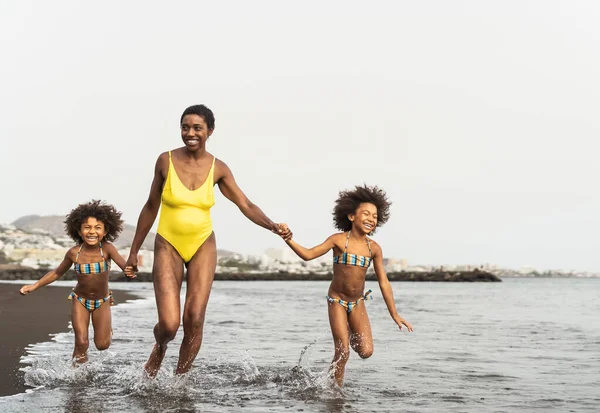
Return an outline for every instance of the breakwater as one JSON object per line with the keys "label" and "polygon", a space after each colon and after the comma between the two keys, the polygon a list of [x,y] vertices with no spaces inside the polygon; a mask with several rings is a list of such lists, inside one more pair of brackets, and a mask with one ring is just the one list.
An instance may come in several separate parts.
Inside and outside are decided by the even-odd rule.
{"label": "breakwater", "polygon": [[[391,272],[387,274],[390,281],[425,282],[501,282],[500,278],[493,274],[485,271],[476,270],[474,271],[444,271],[422,272]],[[219,273],[215,274],[215,280],[257,281],[272,280],[284,281],[288,280],[329,281],[332,277],[332,273],[294,273],[282,272],[270,273],[241,272],[237,273]],[[49,270],[39,269],[17,268],[15,269],[0,269],[0,280],[38,280]],[[121,272],[111,272],[109,279],[111,281],[148,282],[152,282],[152,273],[142,272],[137,274],[137,278],[130,280]],[[70,269],[60,280],[76,280],[76,273]],[[366,278],[370,281],[376,280],[375,273],[369,273]]]}

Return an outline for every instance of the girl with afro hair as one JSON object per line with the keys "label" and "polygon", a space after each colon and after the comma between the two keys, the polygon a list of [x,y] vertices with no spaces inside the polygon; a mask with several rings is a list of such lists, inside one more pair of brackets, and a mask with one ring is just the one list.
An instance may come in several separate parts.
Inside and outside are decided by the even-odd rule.
{"label": "girl with afro hair", "polygon": [[352,190],[341,191],[335,203],[333,214],[334,226],[341,231],[330,236],[322,243],[310,249],[301,246],[292,239],[285,241],[300,258],[307,261],[321,256],[333,249],[333,277],[327,297],[329,320],[334,342],[334,357],[332,361],[331,368],[336,384],[342,386],[350,347],[363,359],[371,356],[373,352],[373,344],[371,328],[364,301],[371,299],[372,290],[364,291],[366,275],[369,266],[373,263],[376,276],[385,302],[391,317],[401,330],[405,325],[409,332],[413,331],[412,325],[397,313],[394,301],[392,288],[384,269],[383,263],[382,250],[378,243],[368,237],[389,219],[389,210],[390,204],[384,191],[376,186],[357,186]]}
{"label": "girl with afro hair", "polygon": [[91,319],[94,330],[94,344],[99,351],[109,348],[112,334],[110,305],[113,305],[113,297],[108,285],[111,259],[121,268],[129,278],[136,278],[133,269],[125,266],[126,262],[111,242],[115,240],[123,229],[121,214],[113,206],[94,200],[88,203],[79,205],[66,216],[65,225],[66,232],[77,244],[69,249],[59,266],[46,274],[34,284],[23,286],[19,292],[25,295],[53,282],[65,274],[72,264],[77,275],[77,284],[68,297],[72,302],[72,322],[75,338],[73,357],[73,365],[87,362],[89,342],[88,332]]}

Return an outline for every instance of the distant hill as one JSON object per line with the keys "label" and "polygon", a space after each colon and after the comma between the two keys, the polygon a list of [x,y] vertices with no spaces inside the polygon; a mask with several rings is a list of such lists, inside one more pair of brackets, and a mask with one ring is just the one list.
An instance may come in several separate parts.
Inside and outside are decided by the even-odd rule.
{"label": "distant hill", "polygon": [[55,237],[62,237],[65,235],[64,224],[65,217],[57,216],[50,216],[28,215],[19,218],[12,223],[12,225],[19,229],[26,231],[30,231],[36,229],[41,229],[47,231]]}
{"label": "distant hill", "polygon": [[[65,217],[54,215],[48,216],[28,215],[19,218],[12,223],[13,226],[24,231],[31,231],[37,229],[45,230],[50,233],[52,237],[59,238],[65,237],[64,223]],[[119,237],[115,242],[115,245],[119,248],[125,248],[130,246],[135,232],[135,226],[127,224],[124,224],[124,228]],[[143,249],[153,250],[155,234],[150,232],[143,245]]]}

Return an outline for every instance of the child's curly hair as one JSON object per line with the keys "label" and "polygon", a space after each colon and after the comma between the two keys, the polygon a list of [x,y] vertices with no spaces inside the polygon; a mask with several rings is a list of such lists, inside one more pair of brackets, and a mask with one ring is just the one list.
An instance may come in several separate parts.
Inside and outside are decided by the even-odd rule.
{"label": "child's curly hair", "polygon": [[348,215],[356,212],[361,203],[370,203],[376,206],[378,217],[376,226],[372,233],[375,232],[376,228],[381,226],[387,222],[390,215],[389,208],[391,203],[387,198],[385,191],[376,186],[368,186],[365,184],[362,186],[357,186],[352,190],[340,191],[333,210],[334,226],[341,231],[350,231],[352,228],[352,222],[348,219]]}
{"label": "child's curly hair", "polygon": [[65,226],[65,230],[68,236],[78,243],[84,242],[79,233],[82,223],[90,217],[92,217],[99,221],[103,222],[105,227],[106,233],[103,239],[109,242],[116,240],[123,229],[123,220],[121,220],[122,212],[117,211],[115,207],[98,200],[92,200],[91,202],[79,205],[68,214],[64,222]]}

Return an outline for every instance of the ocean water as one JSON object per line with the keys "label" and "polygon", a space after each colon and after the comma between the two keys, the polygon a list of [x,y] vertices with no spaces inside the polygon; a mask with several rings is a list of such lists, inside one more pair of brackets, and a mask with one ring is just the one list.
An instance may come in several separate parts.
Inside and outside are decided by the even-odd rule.
{"label": "ocean water", "polygon": [[90,351],[90,363],[77,369],[70,368],[73,333],[55,334],[48,342],[31,345],[22,361],[27,383],[36,388],[23,394],[0,398],[1,412],[311,412],[600,412],[600,279],[507,279],[502,283],[392,283],[399,312],[413,324],[415,333],[400,332],[388,314],[376,283],[368,283],[376,299],[367,303],[373,330],[375,353],[365,361],[353,353],[347,365],[345,385],[341,391],[331,389],[327,372],[333,349],[328,323],[325,297],[328,282],[215,282],[208,309],[203,346],[191,372],[183,377],[173,376],[182,331],[169,347],[163,367],[155,381],[145,377],[141,369],[153,345],[152,327],[157,320],[152,285],[141,283],[111,283],[112,287],[132,290],[142,298],[113,307],[114,344],[106,352]]}

